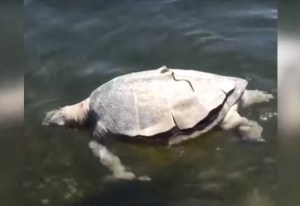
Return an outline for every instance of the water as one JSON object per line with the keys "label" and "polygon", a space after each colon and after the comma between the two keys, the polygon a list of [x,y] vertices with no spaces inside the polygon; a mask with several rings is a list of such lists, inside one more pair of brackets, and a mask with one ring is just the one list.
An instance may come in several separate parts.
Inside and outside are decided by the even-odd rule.
{"label": "water", "polygon": [[249,88],[256,88],[276,93],[277,6],[275,1],[198,1],[194,0],[116,1],[87,1],[29,0],[25,2],[27,22],[25,37],[25,44],[29,66],[25,77],[25,115],[26,119],[24,149],[24,168],[21,187],[27,205],[74,205],[78,206],[97,205],[197,205],[213,206],[238,205],[273,205],[277,186],[276,159],[276,102],[261,106],[256,106],[242,112],[248,117],[259,121],[265,129],[264,133],[267,143],[263,145],[247,145],[239,143],[236,137],[229,132],[216,131],[172,148],[142,144],[132,144],[121,142],[113,142],[110,148],[120,157],[122,161],[136,173],[149,175],[153,181],[149,183],[118,181],[109,181],[107,177],[109,173],[91,153],[88,147],[89,133],[61,128],[43,128],[41,123],[46,111],[58,106],[75,103],[85,98],[98,86],[116,76],[135,71],[152,69],[164,65],[171,67],[193,69],[246,78],[250,81]]}

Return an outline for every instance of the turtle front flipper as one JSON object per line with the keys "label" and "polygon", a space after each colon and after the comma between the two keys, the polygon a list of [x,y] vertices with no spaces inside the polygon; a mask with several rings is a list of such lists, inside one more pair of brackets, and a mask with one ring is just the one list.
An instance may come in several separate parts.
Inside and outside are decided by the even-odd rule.
{"label": "turtle front flipper", "polygon": [[143,181],[151,181],[151,179],[147,176],[146,175],[138,177],[133,173],[130,171],[126,171],[125,167],[121,162],[119,158],[110,151],[103,145],[95,141],[89,141],[89,146],[95,156],[100,158],[100,160],[101,164],[107,167],[113,174],[112,178],[127,180],[133,180],[135,179]]}

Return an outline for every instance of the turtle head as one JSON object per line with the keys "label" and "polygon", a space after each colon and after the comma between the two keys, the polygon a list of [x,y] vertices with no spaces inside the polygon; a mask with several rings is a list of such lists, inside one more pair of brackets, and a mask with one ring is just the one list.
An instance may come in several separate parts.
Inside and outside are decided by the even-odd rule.
{"label": "turtle head", "polygon": [[63,108],[58,108],[60,109],[55,109],[50,111],[46,113],[46,116],[43,121],[43,125],[47,125],[45,126],[51,125],[58,126],[62,126],[66,125],[66,119],[65,110],[64,112]]}
{"label": "turtle head", "polygon": [[77,127],[82,126],[86,123],[88,116],[88,110],[89,110],[88,106],[88,102],[84,101],[73,105],[62,107],[64,108],[55,109],[46,113],[46,116],[43,121],[43,125],[63,126],[70,127]]}

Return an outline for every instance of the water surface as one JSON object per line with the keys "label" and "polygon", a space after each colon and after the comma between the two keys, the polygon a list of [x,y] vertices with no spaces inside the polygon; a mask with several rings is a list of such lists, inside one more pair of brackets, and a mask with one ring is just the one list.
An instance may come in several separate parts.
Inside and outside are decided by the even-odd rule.
{"label": "water surface", "polygon": [[108,181],[109,173],[91,153],[88,147],[89,132],[71,130],[60,128],[45,128],[40,125],[45,112],[55,107],[74,103],[87,97],[95,88],[116,76],[130,72],[153,69],[165,65],[171,67],[201,70],[221,74],[242,77],[249,80],[249,87],[261,89],[276,94],[277,5],[275,1],[201,1],[191,0],[117,1],[25,0],[27,23],[25,37],[25,44],[29,67],[26,76],[25,112],[26,118],[23,182],[21,186],[28,205],[126,205],[203,205],[207,206],[258,205],[272,205],[277,187],[276,162],[276,103],[254,107],[241,112],[249,118],[258,120],[265,129],[264,133],[267,143],[263,145],[242,145],[231,132],[216,131],[199,138],[171,148],[141,144],[130,144],[122,142],[114,142],[110,147],[121,159],[129,167],[137,174],[147,174],[153,179],[150,183],[115,181]]}

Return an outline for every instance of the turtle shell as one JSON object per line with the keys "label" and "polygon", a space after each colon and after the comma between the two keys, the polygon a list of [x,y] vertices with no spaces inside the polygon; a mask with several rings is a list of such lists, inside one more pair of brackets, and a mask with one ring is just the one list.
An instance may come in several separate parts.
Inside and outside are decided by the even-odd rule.
{"label": "turtle shell", "polygon": [[[192,70],[170,69],[162,67],[154,70],[133,73],[117,77],[97,88],[90,96],[90,109],[96,114],[99,121],[110,131],[114,133],[129,136],[144,136],[148,137],[163,133],[175,128],[179,131],[185,131],[193,128],[200,122],[208,118],[211,112],[218,107],[222,109],[226,103],[226,110],[239,99],[247,84],[247,80],[233,77],[228,77],[202,72]],[[219,120],[226,115],[227,112],[223,110],[217,118]],[[213,124],[211,121],[206,124]]]}

